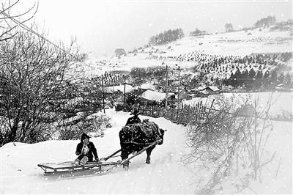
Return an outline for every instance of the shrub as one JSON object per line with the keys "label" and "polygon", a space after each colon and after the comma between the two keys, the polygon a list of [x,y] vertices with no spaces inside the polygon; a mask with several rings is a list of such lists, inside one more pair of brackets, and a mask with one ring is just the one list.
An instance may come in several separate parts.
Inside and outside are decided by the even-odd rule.
{"label": "shrub", "polygon": [[[212,175],[199,190],[198,194],[211,194],[215,193],[215,189],[219,187],[224,178],[232,175],[239,178],[240,183],[236,183],[235,186],[238,190],[246,187],[251,179],[257,179],[261,180],[261,176],[262,168],[274,158],[274,154],[272,155],[265,150],[266,144],[272,130],[272,127],[268,119],[260,118],[260,114],[268,113],[268,109],[261,113],[256,111],[257,102],[251,103],[248,98],[239,107],[237,102],[235,105],[236,100],[232,98],[230,99],[219,99],[217,104],[218,108],[205,112],[205,119],[191,121],[188,126],[187,137],[188,141],[187,144],[190,148],[191,152],[184,156],[183,161],[188,164],[195,163],[205,168],[212,169]],[[236,105],[239,109],[235,109]],[[241,170],[242,174],[238,174]]]}
{"label": "shrub", "polygon": [[105,115],[90,115],[92,116],[85,117],[76,123],[64,124],[59,126],[57,130],[59,134],[58,139],[61,140],[70,140],[79,139],[81,134],[84,133],[89,133],[93,134],[94,137],[102,137],[104,134],[104,130],[111,127],[111,123],[110,122],[111,118]]}

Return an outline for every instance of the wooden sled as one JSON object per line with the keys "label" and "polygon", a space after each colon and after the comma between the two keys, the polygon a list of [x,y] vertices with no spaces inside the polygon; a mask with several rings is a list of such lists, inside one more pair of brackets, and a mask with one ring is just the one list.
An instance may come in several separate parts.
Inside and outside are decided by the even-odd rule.
{"label": "wooden sled", "polygon": [[73,162],[75,161],[67,161],[69,162],[53,163],[48,163],[38,164],[38,166],[44,170],[45,174],[55,173],[74,172],[87,170],[92,169],[96,169],[94,170],[100,172],[102,171],[102,167],[115,165],[118,163],[116,162],[89,162],[84,165],[77,165]]}
{"label": "wooden sled", "polygon": [[73,162],[75,161],[70,161],[58,163],[46,163],[38,164],[37,166],[44,170],[44,174],[49,174],[68,173],[72,174],[75,172],[88,170],[92,170],[100,174],[102,174],[114,169],[128,162],[133,158],[137,156],[149,148],[157,144],[160,140],[158,140],[145,147],[141,150],[135,154],[123,160],[124,161],[119,160],[115,162],[107,162],[107,160],[114,157],[117,153],[121,152],[121,148],[112,154],[107,157],[103,158],[102,157],[103,161],[101,162],[87,162],[86,164],[82,165],[77,165]]}

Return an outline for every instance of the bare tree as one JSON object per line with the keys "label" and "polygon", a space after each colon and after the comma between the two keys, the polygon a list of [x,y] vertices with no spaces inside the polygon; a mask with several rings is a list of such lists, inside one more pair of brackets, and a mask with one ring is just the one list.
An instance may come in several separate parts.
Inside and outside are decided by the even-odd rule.
{"label": "bare tree", "polygon": [[233,25],[230,23],[226,23],[225,26],[226,32],[230,32],[234,30]]}
{"label": "bare tree", "polygon": [[0,17],[0,41],[4,41],[13,37],[18,33],[14,30],[18,27],[16,26],[22,25],[33,18],[36,13],[38,8],[38,4],[36,4],[36,3],[26,10],[19,14],[12,14],[12,12],[13,8],[17,7],[20,1],[18,0],[14,1],[14,2],[9,0],[5,2],[1,3],[0,14],[3,17]]}
{"label": "bare tree", "polygon": [[70,54],[71,45],[69,49],[65,49],[62,45],[58,47],[49,43],[40,36],[35,36],[30,32],[19,31],[16,35],[5,41],[0,42],[0,51],[1,55],[0,60],[0,117],[4,125],[3,124],[0,134],[1,145],[13,141],[29,142],[30,143],[39,141],[42,137],[45,130],[43,124],[55,121],[58,115],[52,107],[57,99],[64,95],[65,77],[66,72],[75,55]]}

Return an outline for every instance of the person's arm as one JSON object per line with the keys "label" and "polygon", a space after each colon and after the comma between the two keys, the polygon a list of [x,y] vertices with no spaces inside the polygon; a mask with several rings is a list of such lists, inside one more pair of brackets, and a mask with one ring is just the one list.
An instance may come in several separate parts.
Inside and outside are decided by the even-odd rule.
{"label": "person's arm", "polygon": [[128,118],[128,119],[125,126],[129,124],[130,124],[131,118]]}
{"label": "person's arm", "polygon": [[75,154],[78,155],[82,154],[81,153],[81,148],[82,150],[81,144],[80,142],[77,146]]}
{"label": "person's arm", "polygon": [[99,161],[99,157],[98,156],[97,151],[94,144],[91,142],[92,147],[91,145],[92,149],[92,151],[94,155],[96,161]]}

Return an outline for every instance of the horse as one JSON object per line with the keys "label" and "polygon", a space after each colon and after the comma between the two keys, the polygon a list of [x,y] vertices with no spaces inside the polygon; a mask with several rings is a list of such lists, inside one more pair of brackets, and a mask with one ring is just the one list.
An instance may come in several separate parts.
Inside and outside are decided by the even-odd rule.
{"label": "horse", "polygon": [[[157,124],[153,122],[148,120],[144,120],[143,122],[124,126],[119,132],[120,143],[121,147],[121,155],[122,161],[126,159],[127,159],[129,154],[141,151],[144,148],[150,145],[155,142],[157,143],[146,150],[147,157],[146,159],[146,163],[149,164],[151,159],[150,157],[153,149],[154,149],[157,144],[162,145],[163,143],[165,130],[159,128]],[[126,162],[123,166],[124,168],[128,168],[129,166],[129,162]]]}

